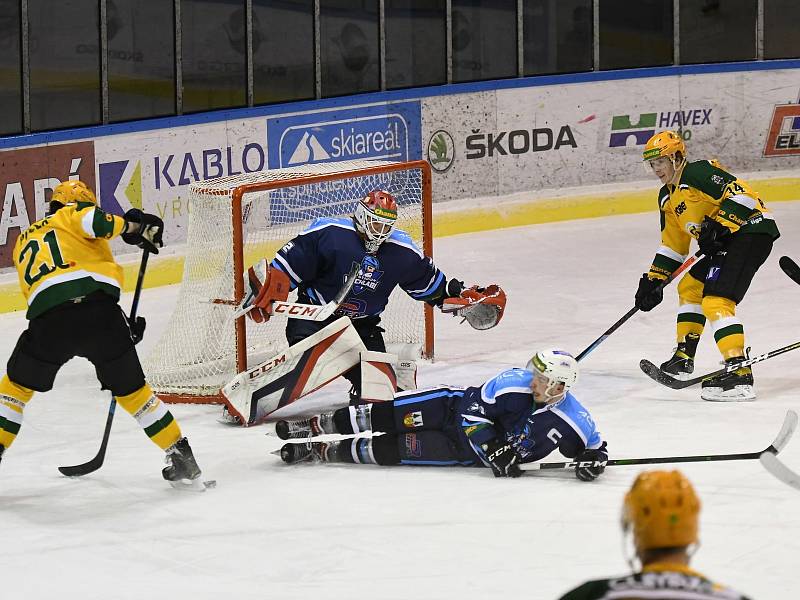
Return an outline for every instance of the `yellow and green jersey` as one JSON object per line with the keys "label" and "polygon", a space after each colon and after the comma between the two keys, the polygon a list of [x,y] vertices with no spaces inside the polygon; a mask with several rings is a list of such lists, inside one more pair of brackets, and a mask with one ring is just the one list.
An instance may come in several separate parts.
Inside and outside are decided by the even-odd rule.
{"label": "yellow and green jersey", "polygon": [[701,160],[686,164],[682,171],[678,184],[664,185],[659,192],[659,203],[661,223],[661,243],[649,272],[649,278],[664,279],[680,266],[689,254],[691,239],[698,236],[701,224],[705,216],[715,219],[733,232],[765,233],[776,240],[780,235],[773,217],[755,191],[747,183],[722,169],[716,161]]}
{"label": "yellow and green jersey", "polygon": [[617,578],[589,581],[562,596],[559,600],[642,600],[647,598],[677,600],[748,600],[747,597],[727,587],[711,581],[699,573],[681,564],[661,563],[653,563],[644,568],[641,572]]}
{"label": "yellow and green jersey", "polygon": [[31,319],[64,302],[100,290],[118,299],[123,281],[123,270],[114,260],[108,240],[121,234],[125,226],[124,219],[104,212],[91,203],[79,203],[61,208],[56,213],[34,223],[18,236],[13,254],[13,259],[18,273],[21,290],[28,304],[27,318]]}

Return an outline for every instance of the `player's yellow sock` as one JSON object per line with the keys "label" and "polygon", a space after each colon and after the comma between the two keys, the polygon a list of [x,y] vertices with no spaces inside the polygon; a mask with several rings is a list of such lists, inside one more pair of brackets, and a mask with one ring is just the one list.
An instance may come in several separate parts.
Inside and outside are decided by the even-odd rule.
{"label": "player's yellow sock", "polygon": [[724,359],[734,358],[744,356],[745,339],[742,323],[735,314],[736,304],[732,300],[716,296],[707,296],[702,303],[704,313],[709,319],[717,345]]}
{"label": "player's yellow sock", "polygon": [[180,428],[171,413],[166,406],[153,392],[149,385],[145,384],[138,390],[129,395],[117,396],[118,403],[135,418],[150,439],[162,449],[165,450],[177,442],[182,436]]}
{"label": "player's yellow sock", "polygon": [[35,392],[10,380],[5,374],[0,382],[0,445],[7,449],[14,441],[21,427],[23,418],[23,411],[26,404],[32,397]]}

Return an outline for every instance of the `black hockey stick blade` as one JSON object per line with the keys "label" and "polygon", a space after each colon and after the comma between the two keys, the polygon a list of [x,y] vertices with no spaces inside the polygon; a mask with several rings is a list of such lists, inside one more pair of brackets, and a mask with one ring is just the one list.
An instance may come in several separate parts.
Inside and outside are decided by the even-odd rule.
{"label": "black hockey stick blade", "polygon": [[87,462],[79,465],[58,467],[59,472],[68,477],[77,477],[89,474],[97,470],[103,465],[111,429],[116,406],[116,398],[113,397],[109,406],[108,414],[104,432],[100,447],[96,456]]}
{"label": "black hockey stick blade", "polygon": [[[787,479],[800,482],[800,475],[795,474],[784,465],[777,460],[776,455],[786,444],[796,429],[798,422],[798,414],[790,409],[786,415],[780,431],[771,445],[762,451],[743,453],[662,457],[657,457],[622,459],[615,459],[604,461],[578,461],[547,463],[524,463],[519,466],[523,471],[562,469],[571,469],[578,466],[587,467],[610,466],[625,466],[647,464],[662,464],[696,462],[708,462],[738,460],[751,460],[760,459],[763,465],[780,479],[792,485]],[[784,477],[775,473],[765,462],[765,456],[767,462],[777,462],[777,470],[782,473]],[[766,456],[771,456],[775,461]]]}
{"label": "black hockey stick blade", "polygon": [[654,364],[648,360],[644,359],[640,360],[640,369],[652,379],[672,389],[681,389],[689,387],[715,377],[731,373],[739,368],[749,366],[769,359],[784,353],[800,348],[800,342],[796,342],[780,348],[760,355],[758,355],[737,363],[728,365],[718,370],[685,380],[678,379],[664,372]]}
{"label": "black hockey stick blade", "polygon": [[657,382],[673,389],[681,389],[690,385],[693,385],[692,380],[680,380],[662,371],[657,365],[646,359],[641,359],[639,365],[641,370],[652,379]]}
{"label": "black hockey stick blade", "polygon": [[800,267],[794,260],[787,256],[782,256],[779,260],[779,265],[781,268],[795,283],[800,284]]}

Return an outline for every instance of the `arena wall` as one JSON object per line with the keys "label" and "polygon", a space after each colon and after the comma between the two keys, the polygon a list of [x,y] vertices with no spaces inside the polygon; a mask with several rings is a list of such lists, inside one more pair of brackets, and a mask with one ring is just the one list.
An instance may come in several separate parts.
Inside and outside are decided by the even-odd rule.
{"label": "arena wall", "polygon": [[[638,69],[463,84],[201,114],[0,139],[0,173],[3,195],[0,216],[0,312],[23,309],[10,254],[19,231],[43,216],[50,190],[62,179],[79,178],[96,187],[101,207],[118,215],[133,207],[158,214],[166,221],[165,250],[151,264],[145,286],[175,283],[181,278],[181,245],[185,240],[190,207],[186,201],[189,183],[242,172],[354,158],[429,159],[434,170],[434,236],[440,236],[537,223],[653,210],[655,186],[641,165],[641,147],[653,132],[668,128],[682,131],[693,157],[715,157],[738,174],[746,173],[767,202],[797,199],[800,180],[800,88],[797,77],[800,60]],[[135,281],[135,255],[125,269],[129,286]],[[117,240],[115,249],[122,253],[131,249]]]}

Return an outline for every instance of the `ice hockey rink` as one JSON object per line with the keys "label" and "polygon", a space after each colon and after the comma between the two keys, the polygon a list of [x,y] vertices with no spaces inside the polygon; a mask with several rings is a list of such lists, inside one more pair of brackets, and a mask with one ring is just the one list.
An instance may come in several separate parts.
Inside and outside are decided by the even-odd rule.
{"label": "ice hockey rink", "polygon": [[[580,483],[571,471],[496,480],[487,469],[285,464],[269,453],[282,445],[269,425],[245,429],[218,424],[219,407],[179,405],[173,408],[206,476],[219,484],[200,495],[173,490],[162,479],[163,453],[150,443],[130,416],[118,409],[104,467],[81,480],[62,477],[55,468],[86,461],[97,452],[109,402],[88,362],[76,358],[58,375],[55,391],[33,398],[19,437],[0,464],[0,520],[3,542],[3,599],[192,599],[515,598],[534,600],[555,598],[583,580],[627,573],[619,525],[622,497],[641,467],[610,467],[596,483]],[[522,227],[436,239],[435,260],[445,273],[473,283],[500,283],[508,293],[507,314],[497,328],[481,332],[442,314],[436,317],[436,361],[419,365],[419,385],[476,385],[506,367],[524,365],[536,348],[557,345],[578,354],[630,308],[638,281],[659,244],[658,213],[641,214]],[[697,387],[675,392],[650,381],[637,367],[641,357],[660,363],[672,353],[677,296],[673,285],[657,310],[635,316],[585,359],[574,393],[592,413],[613,458],[761,451],[773,440],[788,408],[798,410],[800,350],[755,366],[757,402],[715,404],[700,400]],[[696,569],[757,599],[781,600],[800,597],[800,493],[774,478],[756,461],[682,464],[702,498],[701,545],[692,564]],[[753,353],[760,353],[800,340],[800,288],[780,271],[777,260],[783,253],[800,260],[800,201],[770,205],[783,234],[739,309]],[[145,290],[139,310],[149,323],[141,353],[153,345],[171,313],[178,286]],[[339,381],[290,407],[296,413],[346,401],[346,386]],[[26,323],[21,313],[0,315],[0,359],[5,362]],[[696,373],[717,369],[719,356],[708,331],[698,351]],[[800,471],[800,433],[779,456],[786,464]]]}

